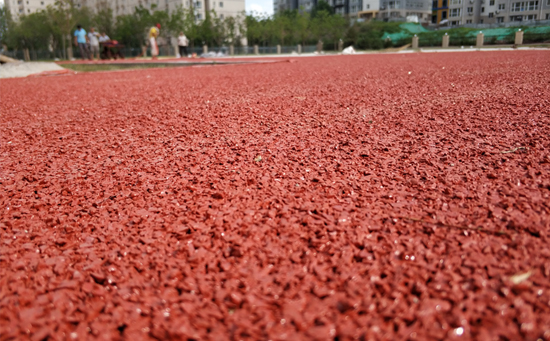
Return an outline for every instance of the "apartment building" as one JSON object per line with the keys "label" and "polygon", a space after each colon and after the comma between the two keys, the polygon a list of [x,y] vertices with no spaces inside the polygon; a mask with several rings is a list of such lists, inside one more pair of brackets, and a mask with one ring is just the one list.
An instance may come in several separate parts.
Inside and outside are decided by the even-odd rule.
{"label": "apartment building", "polygon": [[373,19],[378,17],[380,8],[380,0],[362,0],[362,4],[361,9],[357,14],[358,17],[361,18],[368,20]]}
{"label": "apartment building", "polygon": [[39,10],[44,10],[49,5],[53,5],[55,2],[55,0],[4,0],[4,4],[6,9],[11,13],[12,18],[16,19],[21,15],[27,15],[35,12]]}
{"label": "apartment building", "polygon": [[[328,4],[334,8],[335,13],[345,15],[357,16],[361,13],[366,16],[368,11],[371,17],[377,13],[379,6],[379,0],[325,0]],[[318,4],[318,0],[274,0],[274,12],[277,13],[286,10],[302,9],[309,12]]]}
{"label": "apartment building", "polygon": [[[169,12],[180,6],[187,8],[193,7],[197,20],[201,20],[205,18],[205,13],[211,10],[215,11],[218,17],[222,18],[239,15],[245,11],[245,0],[73,0],[76,7],[88,7],[95,11],[104,7],[108,7],[112,8],[114,16],[129,14],[133,13],[135,8],[140,5],[146,8],[151,8],[155,7],[160,10],[165,10]],[[56,0],[4,0],[5,5],[7,10],[11,12],[12,17],[16,19],[20,15],[33,13],[39,10],[44,10],[49,5],[54,5]]]}
{"label": "apartment building", "polygon": [[[335,13],[343,15],[348,15],[352,17],[358,17],[368,19],[377,18],[386,20],[404,18],[411,16],[417,16],[421,22],[430,22],[432,10],[430,0],[326,0],[334,9]],[[277,13],[284,10],[291,10],[303,8],[304,10],[309,11],[316,5],[318,0],[274,0],[274,12]]]}
{"label": "apartment building", "polygon": [[217,16],[222,19],[226,17],[235,16],[239,15],[245,11],[245,0],[112,0],[108,1],[104,0],[76,0],[77,6],[85,6],[97,10],[104,6],[109,6],[113,11],[114,16],[130,14],[134,12],[134,9],[139,6],[146,8],[155,8],[159,10],[164,10],[169,13],[181,6],[187,9],[193,7],[197,21],[205,19],[205,14],[211,10],[215,11]]}
{"label": "apartment building", "polygon": [[455,26],[467,24],[489,24],[513,22],[518,22],[534,20],[550,20],[550,0],[535,0],[529,1],[507,0],[433,0],[432,24],[447,24],[451,26]]}
{"label": "apartment building", "polygon": [[286,10],[291,10],[298,9],[302,8],[307,11],[311,11],[313,7],[317,4],[317,0],[273,0],[274,12],[277,13],[282,12]]}
{"label": "apartment building", "polygon": [[401,20],[401,19],[413,16],[417,17],[420,23],[429,23],[432,18],[432,4],[430,0],[381,0],[380,5],[379,18],[385,20]]}

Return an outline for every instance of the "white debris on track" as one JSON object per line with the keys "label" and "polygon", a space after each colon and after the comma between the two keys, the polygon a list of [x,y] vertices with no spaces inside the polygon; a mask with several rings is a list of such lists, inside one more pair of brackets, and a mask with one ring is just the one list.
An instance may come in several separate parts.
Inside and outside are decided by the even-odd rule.
{"label": "white debris on track", "polygon": [[0,65],[0,79],[5,78],[11,78],[26,77],[30,75],[37,74],[44,72],[51,71],[61,71],[66,69],[52,62],[15,62],[13,63],[6,63]]}
{"label": "white debris on track", "polygon": [[347,55],[352,54],[356,54],[356,52],[354,48],[352,47],[354,46],[350,46],[348,47],[344,49],[343,48],[342,54]]}

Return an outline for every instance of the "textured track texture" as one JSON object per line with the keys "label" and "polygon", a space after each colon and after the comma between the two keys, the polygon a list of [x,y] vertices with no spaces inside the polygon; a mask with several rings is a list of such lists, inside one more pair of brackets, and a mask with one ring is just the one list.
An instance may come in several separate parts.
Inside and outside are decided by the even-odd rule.
{"label": "textured track texture", "polygon": [[0,286],[0,339],[53,339],[337,340],[521,340],[550,340],[550,83],[550,52],[514,52],[373,55],[300,58],[283,63],[110,72],[1,81]]}

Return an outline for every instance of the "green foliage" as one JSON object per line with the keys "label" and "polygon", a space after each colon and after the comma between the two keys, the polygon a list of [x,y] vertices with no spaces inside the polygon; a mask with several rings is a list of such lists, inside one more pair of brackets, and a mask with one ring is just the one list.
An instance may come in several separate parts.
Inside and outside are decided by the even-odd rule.
{"label": "green foliage", "polygon": [[334,8],[327,2],[323,0],[320,0],[312,9],[311,13],[311,17],[313,18],[317,17],[318,13],[321,12],[325,12],[329,15],[334,15]]}
{"label": "green foliage", "polygon": [[355,46],[359,49],[380,49],[384,47],[382,37],[385,31],[387,26],[391,26],[384,22],[373,20],[367,22],[361,23],[356,23],[351,29],[355,32],[349,38],[355,39],[355,41],[351,40],[350,43],[355,42]]}
{"label": "green foliage", "polygon": [[103,7],[95,13],[92,20],[92,24],[96,31],[100,33],[105,32],[108,36],[112,36],[114,34],[115,26],[115,21],[113,17],[113,10],[109,7]]}
{"label": "green foliage", "polygon": [[[351,26],[348,18],[335,14],[333,8],[324,0],[320,0],[310,13],[303,9],[283,11],[273,16],[256,13],[249,15],[242,14],[222,19],[213,11],[209,11],[203,21],[198,21],[192,8],[186,10],[181,6],[170,12],[158,10],[156,4],[148,8],[138,6],[132,14],[114,17],[107,0],[99,0],[99,10],[95,13],[86,7],[78,8],[73,5],[73,0],[57,0],[53,6],[48,6],[44,11],[22,16],[15,22],[4,8],[0,8],[0,41],[11,49],[49,49],[65,51],[67,44],[72,44],[72,34],[77,24],[81,24],[86,30],[93,26],[100,32],[106,32],[110,37],[119,41],[128,47],[139,47],[147,44],[148,29],[158,23],[162,24],[161,37],[176,37],[183,31],[190,42],[191,47],[204,44],[214,47],[230,44],[239,45],[242,38],[246,37],[248,44],[265,46],[284,45],[315,45],[319,41],[323,41],[325,49],[336,49],[339,39],[343,40],[345,46],[353,45],[359,49],[377,49],[401,46],[409,43],[414,34],[418,34],[420,46],[440,46],[442,37],[446,31],[450,36],[450,45],[474,45],[478,29],[456,28],[444,31],[429,31],[417,25],[373,20],[365,22],[356,22]],[[547,40],[549,33],[543,28],[531,28],[524,28],[526,42],[538,42]],[[494,28],[492,33],[486,34],[486,43],[513,43],[513,35],[506,32],[496,32]]]}
{"label": "green foliage", "polygon": [[60,49],[64,51],[68,44],[72,44],[74,31],[78,23],[88,32],[91,27],[95,27],[97,32],[106,32],[111,38],[119,41],[128,47],[133,47],[137,48],[145,44],[149,28],[157,24],[161,24],[161,35],[165,37],[177,37],[182,30],[190,41],[191,45],[206,43],[211,46],[219,46],[229,43],[239,43],[241,36],[245,31],[242,15],[221,19],[212,10],[202,22],[197,22],[192,9],[184,9],[180,6],[170,13],[160,10],[154,5],[150,9],[140,6],[135,9],[133,14],[119,16],[114,19],[112,10],[105,2],[101,3],[96,14],[87,7],[76,8],[71,0],[57,0],[54,5],[49,6],[44,10],[19,17],[17,21],[11,20],[9,13],[4,8],[0,8],[0,41],[11,49],[20,49],[25,48],[46,50],[50,48],[54,50]]}
{"label": "green foliage", "polygon": [[247,31],[247,37],[249,45],[275,45],[316,44],[318,40],[337,43],[338,40],[344,38],[349,25],[347,19],[341,16],[333,14],[332,9],[328,10],[323,9],[325,5],[321,5],[316,6],[321,9],[315,10],[315,16],[311,15],[303,10],[283,11],[272,17],[264,16],[256,14],[247,16],[245,20]]}
{"label": "green foliage", "polygon": [[0,6],[0,42],[1,44],[5,44],[5,39],[7,35],[8,30],[8,26],[11,21],[11,17],[10,12],[9,13],[3,5],[1,8]]}

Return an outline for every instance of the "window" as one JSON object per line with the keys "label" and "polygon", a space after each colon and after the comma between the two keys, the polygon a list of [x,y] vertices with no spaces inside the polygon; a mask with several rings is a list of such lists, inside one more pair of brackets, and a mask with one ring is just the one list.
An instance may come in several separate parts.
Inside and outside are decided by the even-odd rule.
{"label": "window", "polygon": [[196,20],[201,20],[202,18],[201,14],[200,13],[196,15]]}
{"label": "window", "polygon": [[537,10],[539,2],[537,1],[529,1],[527,2],[518,2],[512,3],[512,7],[511,10],[512,12],[517,11],[515,12]]}
{"label": "window", "polygon": [[200,1],[196,1],[195,3],[195,7],[197,8],[201,8],[201,2]]}
{"label": "window", "polygon": [[367,4],[366,7],[368,9],[370,9],[370,4]]}
{"label": "window", "polygon": [[223,8],[223,4],[224,6],[223,2],[219,2],[219,7],[222,8]]}
{"label": "window", "polygon": [[484,13],[485,11],[485,7],[482,7],[481,9],[481,13]]}
{"label": "window", "polygon": [[432,8],[434,9],[438,8],[438,4],[437,0],[434,0],[432,3]]}
{"label": "window", "polygon": [[497,23],[503,23],[504,21],[504,17],[497,17]]}
{"label": "window", "polygon": [[460,21],[451,21],[450,24],[452,26],[458,26],[460,25]]}
{"label": "window", "polygon": [[490,0],[490,6],[494,6],[495,2],[494,0]]}
{"label": "window", "polygon": [[527,20],[536,20],[537,16],[538,15],[526,15],[525,18]]}
{"label": "window", "polygon": [[505,10],[505,4],[499,4],[498,7],[499,10]]}
{"label": "window", "polygon": [[488,15],[489,18],[493,18],[493,12],[490,12]]}
{"label": "window", "polygon": [[480,21],[480,24],[484,24],[482,23],[484,22],[482,18]]}
{"label": "window", "polygon": [[462,4],[462,0],[450,0],[450,5],[460,5]]}
{"label": "window", "polygon": [[546,16],[546,20],[549,20],[550,18],[550,13],[547,13]]}
{"label": "window", "polygon": [[44,1],[41,1],[41,5],[44,5]]}
{"label": "window", "polygon": [[23,13],[23,9],[19,9],[19,13]]}
{"label": "window", "polygon": [[224,15],[222,14],[220,14],[220,19],[223,20],[224,19]]}
{"label": "window", "polygon": [[455,9],[451,9],[450,12],[449,16],[452,17],[459,17],[461,13],[460,14],[461,10],[460,8],[453,8]]}
{"label": "window", "polygon": [[520,14],[520,16],[510,16],[510,21],[518,21],[518,22],[523,20],[523,18]]}
{"label": "window", "polygon": [[471,15],[473,14],[473,7],[468,7],[467,10],[468,14]]}
{"label": "window", "polygon": [[442,11],[442,19],[447,19],[447,11]]}
{"label": "window", "polygon": [[466,24],[472,24],[472,20],[471,19],[467,19],[469,20],[466,20]]}
{"label": "window", "polygon": [[442,7],[448,7],[448,1],[447,0],[443,0],[442,5]]}
{"label": "window", "polygon": [[21,5],[22,4],[22,0],[18,0],[18,4]]}
{"label": "window", "polygon": [[32,11],[29,9],[26,11],[29,13]]}
{"label": "window", "polygon": [[389,1],[389,3],[388,8],[391,9],[398,9],[399,7],[399,1]]}

